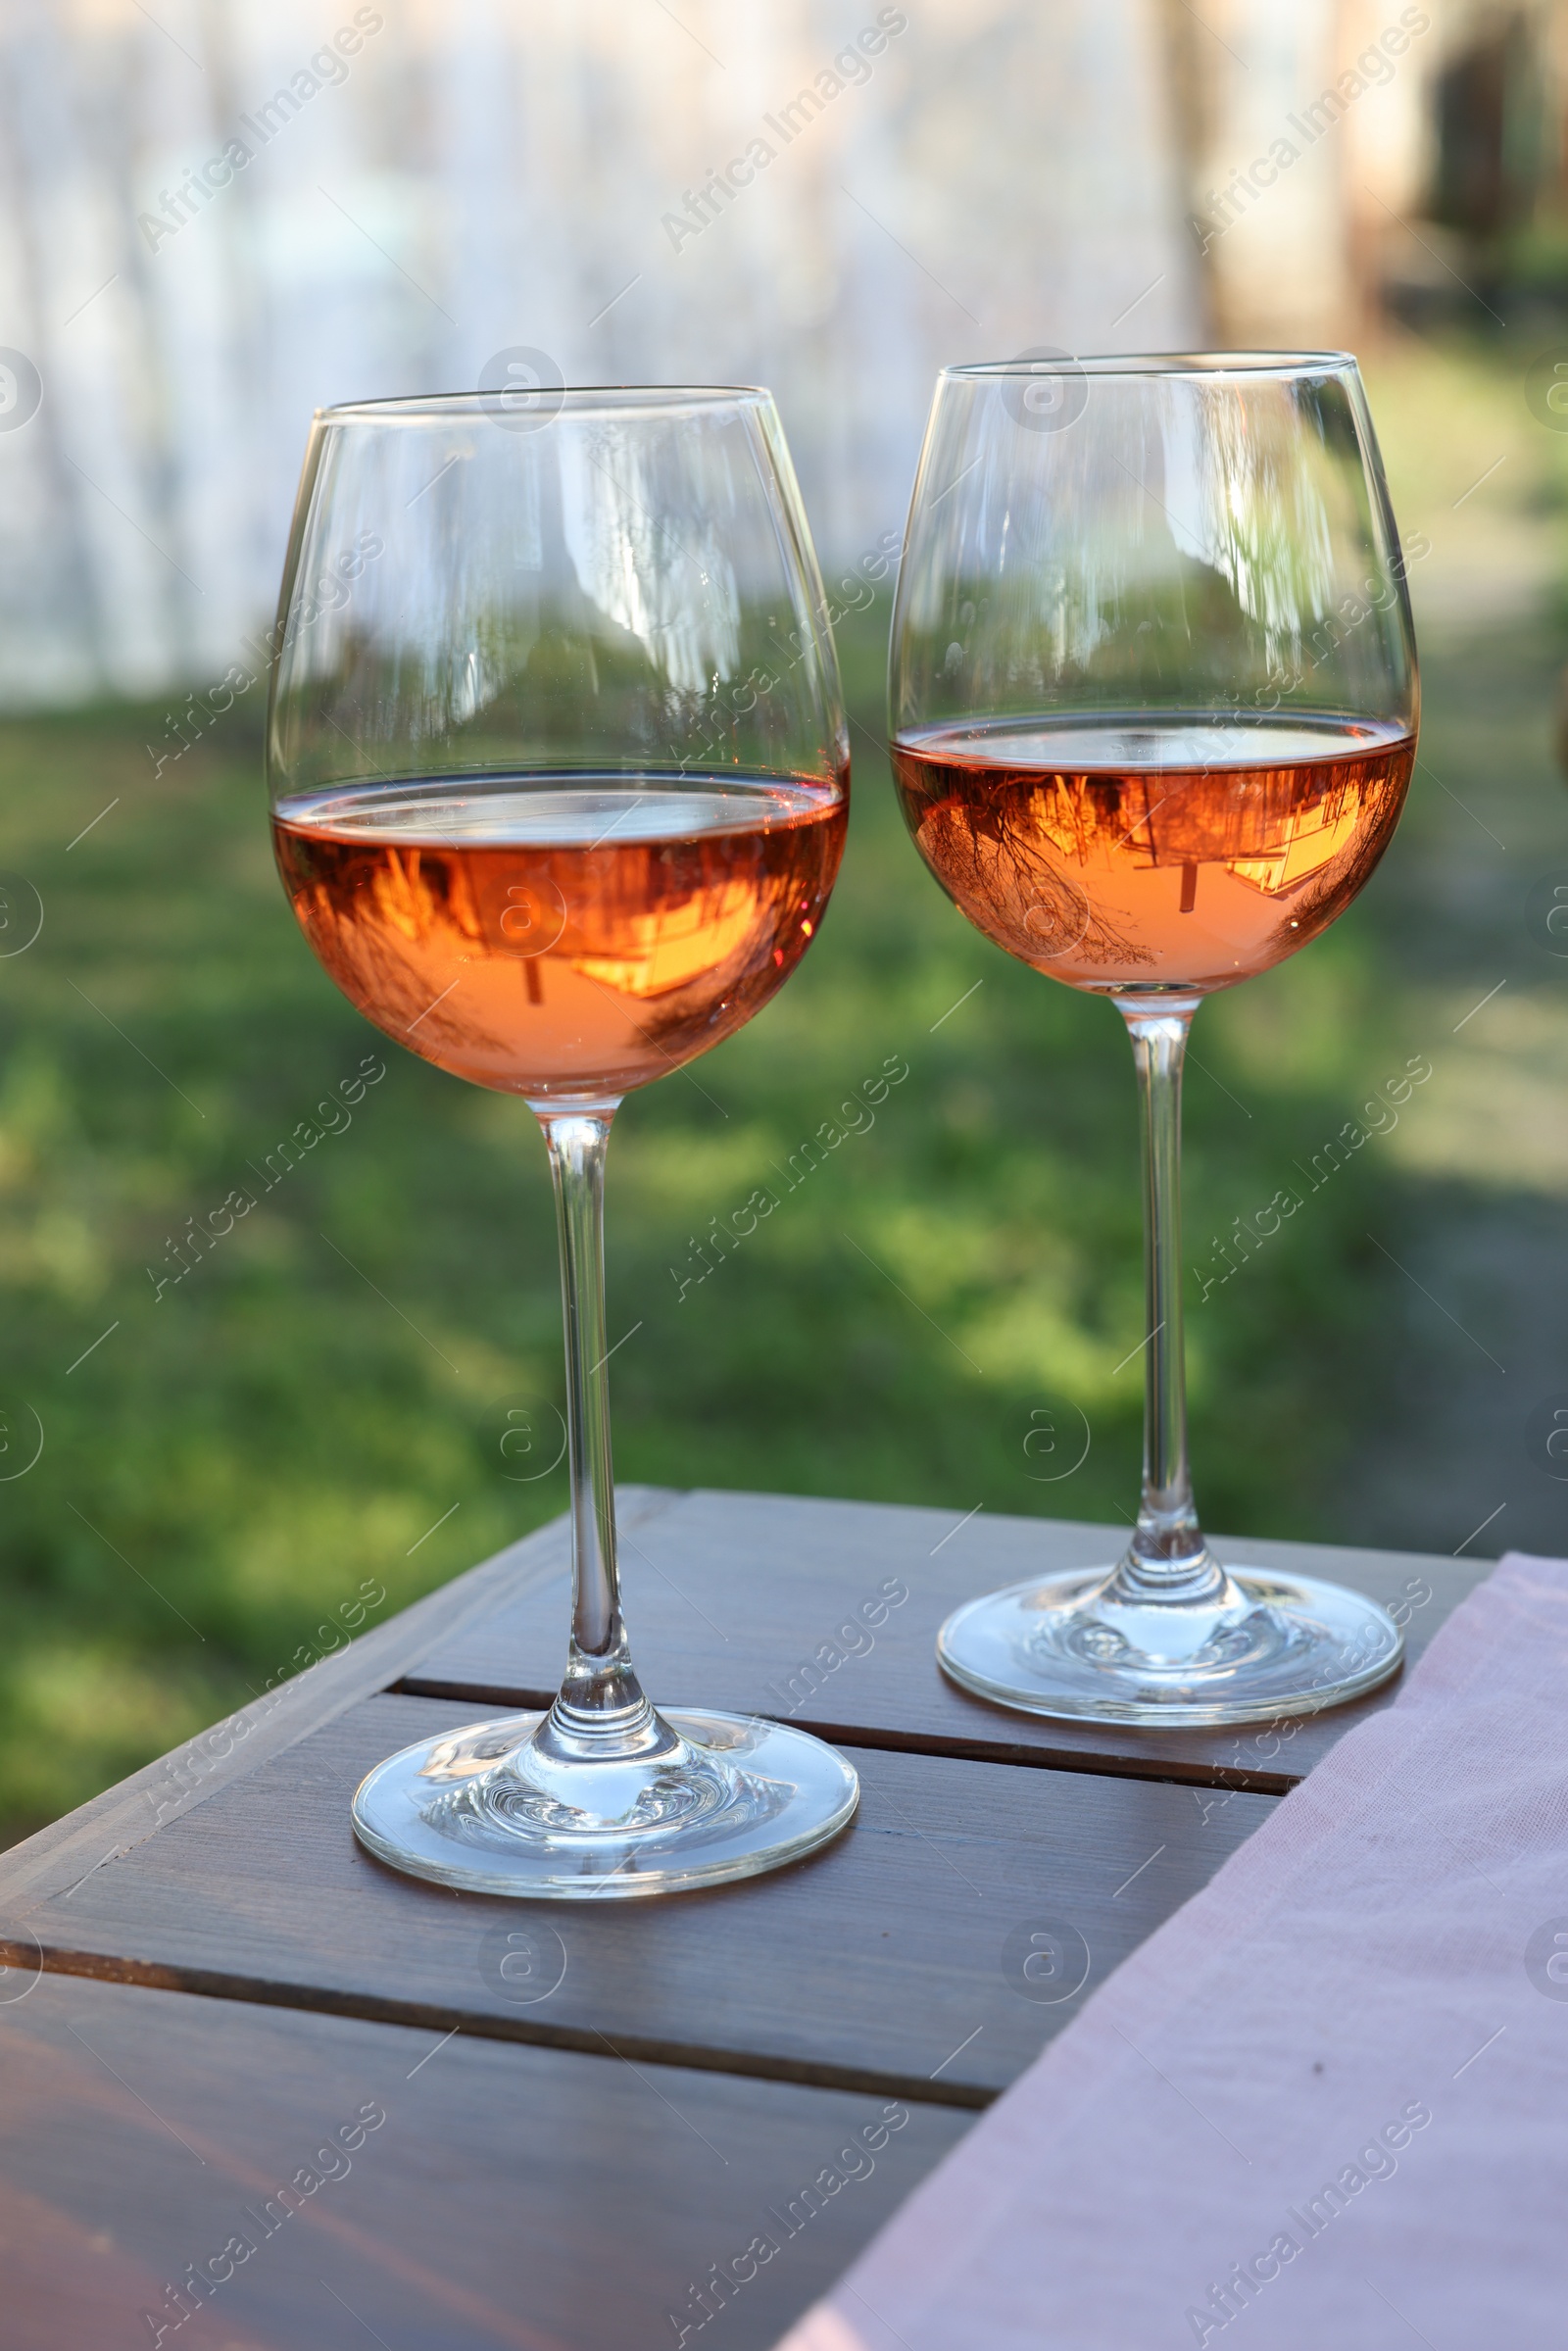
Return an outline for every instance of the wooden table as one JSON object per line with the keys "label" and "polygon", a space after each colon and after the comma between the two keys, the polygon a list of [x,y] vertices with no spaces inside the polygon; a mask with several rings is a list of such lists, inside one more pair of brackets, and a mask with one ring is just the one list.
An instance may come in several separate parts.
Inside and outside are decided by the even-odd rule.
{"label": "wooden table", "polygon": [[[543,1529],[0,1859],[0,2351],[87,2351],[162,2343],[227,2351],[453,2351],[768,2346],[1125,1955],[1211,1875],[1330,1743],[1391,1691],[1291,1726],[1223,1733],[1080,1729],[1006,1714],[949,1686],[932,1657],[937,1623],[957,1600],[1034,1572],[1108,1561],[1122,1539],[1106,1528],[787,1497],[630,1489],[621,1495],[626,1592],[641,1673],[656,1698],[786,1716],[851,1748],[863,1785],[858,1818],[833,1847],[796,1867],[723,1890],[632,1904],[518,1904],[399,1878],[355,1845],[348,1797],[374,1760],[430,1731],[548,1698],[565,1643],[565,1523]],[[1414,1653],[1489,1563],[1270,1543],[1216,1543],[1224,1558],[1331,1576],[1397,1604]]]}

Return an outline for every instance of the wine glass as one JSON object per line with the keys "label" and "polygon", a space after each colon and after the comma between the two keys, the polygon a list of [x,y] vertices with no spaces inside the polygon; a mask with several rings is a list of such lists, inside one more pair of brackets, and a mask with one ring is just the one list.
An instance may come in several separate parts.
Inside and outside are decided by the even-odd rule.
{"label": "wine glass", "polygon": [[938,1658],[953,1679],[987,1697],[1035,1714],[1178,1725],[1235,1723],[1313,1710],[1378,1685],[1396,1667],[1402,1636],[1372,1601],[1317,1579],[1219,1564],[1194,1510],[1187,1452],[1180,1249],[1180,1082],[1189,1025],[1203,997],[1266,969],[1318,936],[1366,883],[1396,824],[1414,759],[1419,689],[1403,565],[1357,367],[1348,354],[1223,353],[1023,361],[953,367],[940,376],[915,484],[893,627],[890,691],[894,768],[906,821],[927,864],[965,916],[1005,951],[1065,985],[1113,1000],[1132,1040],[1143,1106],[1147,1322],[1144,1485],[1136,1532],[1116,1565],[1027,1583],[960,1606],[940,1629]]}
{"label": "wine glass", "polygon": [[392,399],[318,411],[311,433],[286,562],[267,744],[276,858],[301,928],[332,980],[368,1018],[406,1049],[469,1082],[521,1099],[544,1130],[557,1200],[564,1320],[572,1551],[571,1624],[564,1678],[551,1710],[488,1721],[406,1749],[370,1771],[352,1803],[360,1840],[395,1868],[461,1887],[524,1897],[631,1897],[714,1884],[778,1866],[834,1837],[856,1809],[858,1777],[838,1753],[794,1728],[709,1711],[656,1712],[634,1673],[618,1595],[601,1214],[607,1138],[619,1099],[714,1046],[758,1012],[791,974],[819,923],[843,853],[849,786],[847,726],[816,563],[773,400],[761,389],[620,387]]}

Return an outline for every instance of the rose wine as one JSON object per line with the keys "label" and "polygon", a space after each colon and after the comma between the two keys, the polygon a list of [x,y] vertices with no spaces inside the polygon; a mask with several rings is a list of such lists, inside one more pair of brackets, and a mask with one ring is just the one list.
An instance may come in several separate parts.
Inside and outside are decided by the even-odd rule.
{"label": "rose wine", "polygon": [[849,781],[799,777],[542,774],[421,779],[298,795],[279,804],[272,822],[277,861],[299,921],[322,965],[352,1002],[398,1042],[462,1078],[539,1102],[605,1099],[650,1082],[719,1042],[754,1015],[796,966],[818,923],[842,857]]}
{"label": "rose wine", "polygon": [[970,921],[1014,955],[1080,989],[1115,994],[1150,987],[1214,991],[1277,963],[1330,924],[1363,886],[1388,844],[1402,806],[1414,759],[1414,735],[1396,727],[1330,718],[1089,714],[923,729],[894,746],[893,762],[906,822],[929,867]]}

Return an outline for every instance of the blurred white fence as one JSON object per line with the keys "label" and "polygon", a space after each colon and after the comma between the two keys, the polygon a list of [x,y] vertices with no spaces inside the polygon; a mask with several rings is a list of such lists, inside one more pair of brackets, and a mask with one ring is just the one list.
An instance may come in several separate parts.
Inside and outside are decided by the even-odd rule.
{"label": "blurred white fence", "polygon": [[823,558],[846,561],[901,525],[933,373],[940,364],[1045,345],[1087,350],[1180,346],[1198,330],[1196,265],[1167,112],[1169,10],[1147,0],[7,0],[0,35],[0,701],[15,705],[201,682],[269,619],[309,412],[340,398],[472,386],[495,355],[522,346],[549,354],[566,381],[766,381],[778,394]]}

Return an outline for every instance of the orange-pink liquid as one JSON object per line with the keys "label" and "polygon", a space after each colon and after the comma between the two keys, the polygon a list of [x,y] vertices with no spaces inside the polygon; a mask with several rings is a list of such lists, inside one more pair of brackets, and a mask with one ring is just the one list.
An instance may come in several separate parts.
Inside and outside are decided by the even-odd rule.
{"label": "orange-pink liquid", "polygon": [[906,819],[928,865],[970,921],[1012,955],[1081,990],[1117,993],[1152,986],[1209,992],[1239,982],[1289,955],[1336,919],[1368,879],[1396,826],[1413,767],[1415,736],[1396,727],[1277,718],[1252,724],[1120,714],[931,729],[894,745],[894,766]]}
{"label": "orange-pink liquid", "polygon": [[272,819],[277,861],[300,923],[323,966],[347,997],[396,1041],[460,1077],[538,1102],[603,1099],[648,1083],[718,1043],[760,1009],[797,964],[818,924],[842,857],[849,780],[534,775],[425,780],[299,796],[280,805]]}

